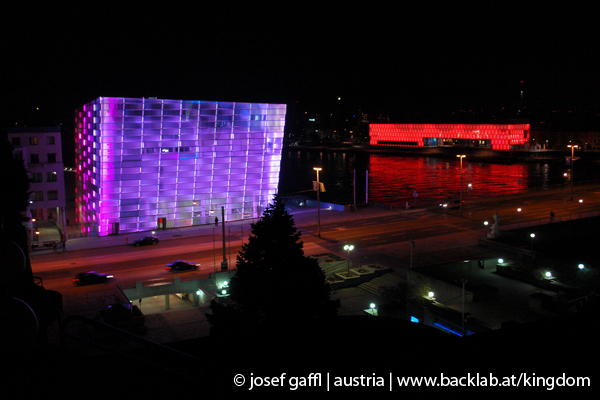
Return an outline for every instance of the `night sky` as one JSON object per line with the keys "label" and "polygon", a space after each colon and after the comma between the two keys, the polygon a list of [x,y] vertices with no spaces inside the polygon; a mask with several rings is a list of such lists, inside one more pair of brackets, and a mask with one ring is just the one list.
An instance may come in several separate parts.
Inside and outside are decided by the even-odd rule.
{"label": "night sky", "polygon": [[160,2],[115,2],[75,2],[69,7],[49,2],[39,5],[2,6],[2,98],[0,126],[53,125],[60,123],[72,130],[74,109],[100,96],[147,97],[179,99],[286,103],[291,111],[325,112],[341,96],[345,109],[387,113],[397,119],[424,119],[428,116],[460,110],[518,110],[521,89],[529,112],[543,113],[549,110],[600,113],[599,53],[599,15],[593,2],[420,2],[419,6],[407,2],[330,2],[326,5],[312,5],[308,2],[242,2]]}

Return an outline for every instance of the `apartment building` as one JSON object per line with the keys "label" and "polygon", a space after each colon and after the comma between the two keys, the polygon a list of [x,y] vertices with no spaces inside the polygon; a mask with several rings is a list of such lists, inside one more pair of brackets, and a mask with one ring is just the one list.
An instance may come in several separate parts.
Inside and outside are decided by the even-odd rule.
{"label": "apartment building", "polygon": [[54,221],[59,228],[63,229],[66,224],[65,209],[66,205],[64,171],[61,142],[61,127],[20,127],[7,129],[9,142],[13,145],[13,152],[15,156],[23,160],[26,169],[31,180],[30,187],[30,200],[27,212],[27,217],[40,221]]}

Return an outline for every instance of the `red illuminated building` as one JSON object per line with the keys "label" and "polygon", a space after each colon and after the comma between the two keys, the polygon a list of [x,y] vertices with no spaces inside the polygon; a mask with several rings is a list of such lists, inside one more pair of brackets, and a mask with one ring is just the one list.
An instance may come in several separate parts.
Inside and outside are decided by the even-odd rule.
{"label": "red illuminated building", "polygon": [[370,124],[369,128],[370,140],[370,145],[405,147],[474,147],[505,151],[524,148],[530,138],[530,124]]}

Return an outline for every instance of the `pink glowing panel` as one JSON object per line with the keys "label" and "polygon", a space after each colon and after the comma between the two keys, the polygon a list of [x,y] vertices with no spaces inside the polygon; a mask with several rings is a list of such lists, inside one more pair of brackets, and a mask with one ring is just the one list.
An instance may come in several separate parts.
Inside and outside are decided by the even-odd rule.
{"label": "pink glowing panel", "polygon": [[[260,215],[276,191],[278,185],[286,106],[282,104],[270,104],[100,97],[76,111],[76,153],[78,162],[77,193],[79,220],[86,221],[82,231],[100,235],[147,230],[165,227],[178,227],[214,223],[215,216],[221,219],[221,207],[225,208],[226,220],[255,218]],[[83,154],[91,158],[83,162]],[[90,198],[96,200],[90,208]]]}
{"label": "pink glowing panel", "polygon": [[370,124],[370,145],[405,147],[445,147],[460,146],[488,148],[492,150],[510,150],[516,148],[522,148],[529,142],[530,134],[530,124],[513,124],[507,125],[491,124]]}

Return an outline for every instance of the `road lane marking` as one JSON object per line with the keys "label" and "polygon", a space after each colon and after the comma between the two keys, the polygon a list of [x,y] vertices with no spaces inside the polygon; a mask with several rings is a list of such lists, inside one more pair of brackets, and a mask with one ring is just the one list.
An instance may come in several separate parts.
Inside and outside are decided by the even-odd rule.
{"label": "road lane marking", "polygon": [[361,240],[362,240],[378,239],[380,237],[378,236],[374,236],[376,237],[369,237],[361,238]]}

